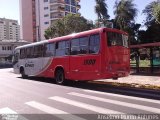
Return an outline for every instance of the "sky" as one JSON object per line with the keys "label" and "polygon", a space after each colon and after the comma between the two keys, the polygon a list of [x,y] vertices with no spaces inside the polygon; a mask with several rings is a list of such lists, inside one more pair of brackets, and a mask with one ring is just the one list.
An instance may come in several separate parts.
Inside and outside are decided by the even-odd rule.
{"label": "sky", "polygon": [[[20,20],[19,4],[19,0],[0,0],[0,18],[6,18],[11,19],[18,20],[20,24]],[[95,13],[94,8],[95,4],[95,0],[81,0],[80,4],[81,6],[80,12],[82,16],[83,16],[87,19],[89,20],[93,20],[93,21],[97,19],[97,15]],[[135,3],[137,8],[139,12],[138,13],[138,17],[135,19],[137,23],[141,23],[145,20],[145,16],[143,14],[142,16],[142,11],[145,7],[148,4],[153,1],[156,1],[154,0],[134,0],[134,4]],[[110,19],[114,18],[114,16],[113,11],[114,11],[113,7],[116,0],[106,0],[106,2],[108,6],[108,12],[110,16]]]}

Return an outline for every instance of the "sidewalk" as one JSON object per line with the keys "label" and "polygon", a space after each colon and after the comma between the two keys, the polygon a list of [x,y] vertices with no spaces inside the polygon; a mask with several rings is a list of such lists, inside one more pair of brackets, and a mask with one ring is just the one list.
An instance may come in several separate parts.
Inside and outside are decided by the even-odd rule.
{"label": "sidewalk", "polygon": [[104,79],[92,81],[92,82],[100,84],[109,84],[117,86],[131,87],[138,88],[152,89],[156,89],[160,90],[160,76],[152,76],[136,75],[131,75],[127,77],[119,78],[118,80],[108,79]]}

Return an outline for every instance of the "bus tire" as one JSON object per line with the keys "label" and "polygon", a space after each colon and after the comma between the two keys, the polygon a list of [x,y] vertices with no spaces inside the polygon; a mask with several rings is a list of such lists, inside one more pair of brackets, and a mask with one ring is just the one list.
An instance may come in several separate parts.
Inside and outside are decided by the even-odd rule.
{"label": "bus tire", "polygon": [[20,70],[21,76],[24,80],[25,79],[29,77],[25,74],[24,68],[21,68]]}
{"label": "bus tire", "polygon": [[115,80],[118,80],[118,77],[114,77],[111,79]]}
{"label": "bus tire", "polygon": [[65,75],[63,69],[57,69],[55,75],[56,84],[57,84],[61,85],[65,83]]}

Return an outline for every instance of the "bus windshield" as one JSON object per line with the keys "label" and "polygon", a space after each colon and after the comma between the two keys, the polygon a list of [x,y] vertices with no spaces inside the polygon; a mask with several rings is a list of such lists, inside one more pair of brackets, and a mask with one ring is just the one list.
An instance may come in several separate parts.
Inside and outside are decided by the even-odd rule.
{"label": "bus windshield", "polygon": [[128,47],[128,36],[127,35],[115,32],[107,32],[107,40],[108,46],[121,46],[129,48]]}

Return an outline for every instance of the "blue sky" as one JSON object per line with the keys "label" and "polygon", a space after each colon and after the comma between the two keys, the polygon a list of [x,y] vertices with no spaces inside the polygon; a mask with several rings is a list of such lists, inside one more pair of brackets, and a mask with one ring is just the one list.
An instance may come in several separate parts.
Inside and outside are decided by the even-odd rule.
{"label": "blue sky", "polygon": [[[6,17],[4,18],[14,19],[20,21],[19,4],[19,0],[0,0],[0,16],[1,18]],[[81,15],[90,20],[94,20],[98,18],[97,17],[94,11],[95,1],[96,0],[81,0],[80,5],[81,5],[81,9],[80,11]],[[151,1],[156,1],[154,0],[134,0],[135,5],[136,4],[139,11],[138,13],[138,17],[136,19],[137,23],[142,23],[144,19],[145,21],[145,17],[146,16],[142,15],[142,11],[148,3],[153,2]],[[110,18],[114,18],[113,11],[113,7],[116,0],[106,0],[106,2],[108,6],[108,10],[110,17]]]}

